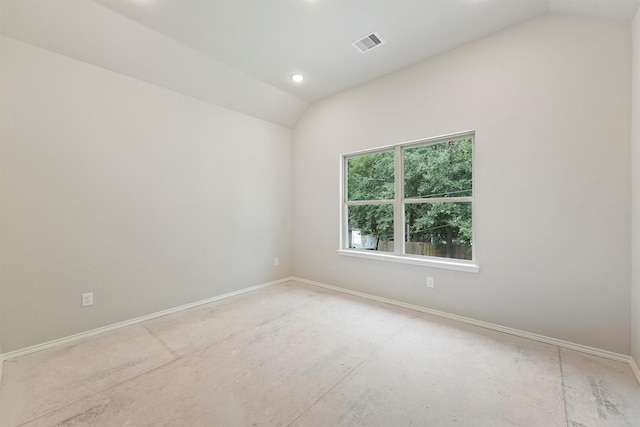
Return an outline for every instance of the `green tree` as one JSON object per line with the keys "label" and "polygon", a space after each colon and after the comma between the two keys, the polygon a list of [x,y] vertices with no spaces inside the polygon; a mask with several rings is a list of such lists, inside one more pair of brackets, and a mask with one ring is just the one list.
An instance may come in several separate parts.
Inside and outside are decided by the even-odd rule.
{"label": "green tree", "polygon": [[352,201],[367,200],[390,200],[394,198],[394,153],[391,151],[387,151],[355,157],[348,159],[347,176],[348,174],[348,200]]}
{"label": "green tree", "polygon": [[[352,201],[373,200],[393,200],[395,196],[394,179],[394,155],[392,151],[383,152],[355,157],[348,160],[347,172],[348,200]],[[378,205],[368,205],[350,206],[348,211],[350,227],[359,229],[363,235],[372,235],[379,241],[389,241],[393,235],[393,209],[391,205],[380,204]]]}
{"label": "green tree", "polygon": [[[472,139],[461,140],[408,148],[404,150],[404,188],[405,198],[416,199],[423,199],[422,202],[405,204],[405,240],[415,242],[429,242],[438,246],[446,246],[446,257],[454,257],[454,245],[461,245],[470,248],[472,235],[472,214],[470,202],[448,202],[441,199],[455,197],[472,196]],[[348,200],[391,200],[394,196],[394,167],[393,152],[383,152],[351,158],[348,162]],[[352,227],[361,230],[362,234],[372,235],[384,241],[393,238],[393,210],[391,205],[349,206],[349,220]],[[440,199],[431,203],[424,203],[424,199]]]}
{"label": "green tree", "polygon": [[[405,169],[405,198],[424,199],[463,197],[472,196],[472,139],[461,140],[421,146],[406,149],[404,161]],[[446,245],[446,257],[454,257],[454,244],[462,245],[470,247],[472,235],[472,214],[470,202],[439,202],[435,203],[415,203],[405,205],[406,241],[428,241],[438,246]]]}

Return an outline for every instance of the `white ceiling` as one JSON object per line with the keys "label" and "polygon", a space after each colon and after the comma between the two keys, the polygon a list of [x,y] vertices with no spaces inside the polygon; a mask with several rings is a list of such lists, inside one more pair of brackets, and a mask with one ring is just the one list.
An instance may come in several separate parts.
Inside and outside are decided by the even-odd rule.
{"label": "white ceiling", "polygon": [[[3,34],[62,54],[260,118],[287,126],[292,126],[309,103],[400,69],[504,28],[548,12],[577,14],[629,22],[640,5],[640,0],[46,0],[0,0]],[[350,43],[373,31],[379,33],[386,43],[364,54],[356,50]],[[289,77],[294,73],[301,73],[307,77],[301,84],[294,84]]]}
{"label": "white ceiling", "polygon": [[[640,1],[634,0],[320,0],[94,0],[105,6],[150,28],[207,54],[267,83],[308,101],[313,101],[421,61],[437,54],[548,11],[588,14],[610,18],[630,20]],[[350,43],[376,30],[387,43],[362,55]],[[293,85],[288,77],[298,72],[306,76],[306,83]]]}
{"label": "white ceiling", "polygon": [[[420,61],[435,54],[547,11],[546,1],[532,0],[257,0],[95,0],[100,3],[144,25],[235,67],[270,84],[308,101],[313,101]],[[385,44],[363,55],[351,46],[351,42],[375,30],[385,39]],[[288,79],[295,71],[306,75],[306,82],[296,86]]]}

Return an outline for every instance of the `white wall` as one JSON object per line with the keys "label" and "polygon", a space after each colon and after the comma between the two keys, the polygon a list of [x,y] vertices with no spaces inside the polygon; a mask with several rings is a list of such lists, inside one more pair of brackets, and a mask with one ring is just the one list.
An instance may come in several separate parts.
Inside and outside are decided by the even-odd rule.
{"label": "white wall", "polygon": [[[0,259],[2,271],[2,351],[10,351],[291,275],[290,236],[291,208],[290,133],[288,129],[202,102],[167,90],[7,38],[2,38],[2,65],[0,115],[4,121],[0,133]],[[80,294],[93,290],[96,304],[88,308],[80,308]],[[280,256],[280,267],[273,267],[273,257]]]}
{"label": "white wall", "polygon": [[632,42],[632,126],[632,154],[633,172],[632,185],[633,193],[632,197],[633,203],[632,218],[633,238],[632,247],[632,323],[631,327],[632,333],[632,357],[640,367],[640,10],[639,10],[632,25],[633,29]]}
{"label": "white wall", "polygon": [[[630,319],[630,101],[630,37],[628,25],[557,15],[549,15],[527,22],[396,73],[313,104],[293,130],[294,191],[294,274],[305,278],[629,355]],[[336,254],[339,242],[339,157],[342,153],[475,128],[476,251],[481,270],[478,275],[345,257]],[[426,289],[426,275],[436,276],[435,290]]]}

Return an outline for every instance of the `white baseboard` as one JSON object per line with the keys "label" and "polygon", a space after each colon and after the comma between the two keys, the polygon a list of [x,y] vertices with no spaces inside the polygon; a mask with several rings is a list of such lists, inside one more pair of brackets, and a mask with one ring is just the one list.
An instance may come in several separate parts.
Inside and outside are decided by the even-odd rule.
{"label": "white baseboard", "polygon": [[330,285],[297,277],[292,277],[291,280],[340,292],[405,308],[429,314],[496,331],[572,350],[617,361],[629,364],[631,367],[639,384],[640,382],[640,370],[631,356],[624,355],[600,349],[553,338],[512,328],[507,327],[457,315],[397,301],[340,287]]}
{"label": "white baseboard", "polygon": [[639,383],[640,383],[640,370],[634,359],[631,357],[629,357],[629,363]]}
{"label": "white baseboard", "polygon": [[634,359],[630,356],[620,354],[528,332],[498,325],[444,312],[347,289],[297,277],[292,276],[250,287],[161,311],[66,337],[0,355],[0,382],[2,378],[2,366],[4,361],[65,344],[96,335],[122,328],[184,310],[246,293],[292,280],[311,285],[328,289],[413,310],[508,334],[564,348],[629,364],[639,384],[640,382],[640,370]]}
{"label": "white baseboard", "polygon": [[3,361],[12,359],[43,350],[76,341],[85,338],[122,328],[177,312],[243,294],[260,289],[288,281],[293,280],[291,277],[281,279],[245,288],[187,304],[124,321],[69,336],[44,343],[32,346],[0,355],[0,380],[1,382],[2,364]]}

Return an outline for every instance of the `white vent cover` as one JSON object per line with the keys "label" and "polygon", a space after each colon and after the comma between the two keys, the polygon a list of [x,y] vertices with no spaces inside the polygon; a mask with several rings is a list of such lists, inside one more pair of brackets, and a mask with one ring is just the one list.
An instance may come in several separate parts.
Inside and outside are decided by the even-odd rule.
{"label": "white vent cover", "polygon": [[362,53],[364,53],[384,43],[381,37],[375,32],[374,32],[360,39],[353,42],[352,45]]}

